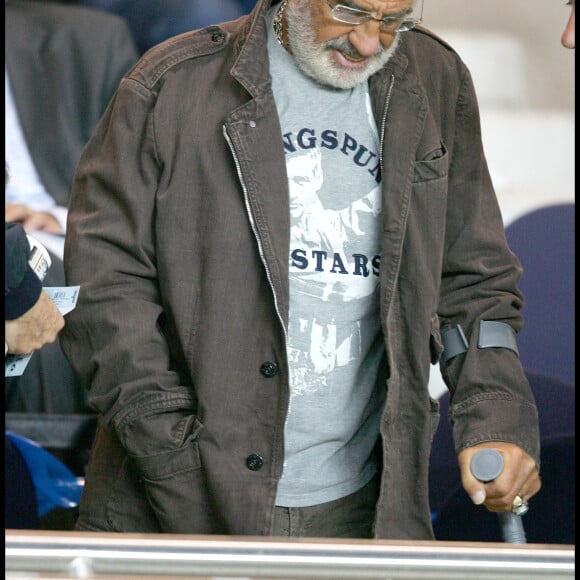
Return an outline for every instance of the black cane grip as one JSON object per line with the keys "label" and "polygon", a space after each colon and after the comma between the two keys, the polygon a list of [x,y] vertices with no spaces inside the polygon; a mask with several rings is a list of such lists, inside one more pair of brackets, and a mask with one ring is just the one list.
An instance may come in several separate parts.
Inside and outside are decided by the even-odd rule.
{"label": "black cane grip", "polygon": [[[486,448],[477,452],[472,458],[470,465],[471,472],[477,479],[485,483],[492,481],[500,474],[503,468],[503,456],[495,449]],[[511,512],[499,512],[498,517],[504,541],[511,543],[526,543],[526,538],[521,517]]]}

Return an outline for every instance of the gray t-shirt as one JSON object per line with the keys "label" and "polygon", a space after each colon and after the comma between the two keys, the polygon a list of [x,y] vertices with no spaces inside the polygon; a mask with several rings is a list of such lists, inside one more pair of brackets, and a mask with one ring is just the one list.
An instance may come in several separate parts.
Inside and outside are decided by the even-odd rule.
{"label": "gray t-shirt", "polygon": [[290,374],[290,406],[285,428],[285,461],[276,499],[277,505],[292,507],[315,505],[340,498],[356,491],[368,482],[377,469],[373,451],[378,435],[378,425],[387,387],[377,374],[384,349],[380,324],[378,293],[381,209],[379,142],[366,82],[349,91],[327,88],[302,74],[291,57],[277,42],[270,27],[268,47],[274,94],[281,123],[289,184],[291,227],[289,266],[290,300],[287,350]]}

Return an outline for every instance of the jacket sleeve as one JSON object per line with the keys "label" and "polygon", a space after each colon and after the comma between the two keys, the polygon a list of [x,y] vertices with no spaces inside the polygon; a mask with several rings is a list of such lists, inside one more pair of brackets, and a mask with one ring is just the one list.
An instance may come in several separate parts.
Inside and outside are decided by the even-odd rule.
{"label": "jacket sleeve", "polygon": [[[88,393],[89,401],[103,417],[105,426],[115,431],[121,442],[140,470],[167,474],[188,469],[194,459],[187,444],[193,436],[195,399],[191,385],[184,385],[179,373],[172,368],[168,343],[162,329],[166,319],[157,281],[155,219],[156,192],[161,170],[154,147],[152,113],[154,96],[134,80],[124,79],[81,156],[73,186],[65,244],[64,261],[68,284],[80,285],[77,307],[67,316],[67,323],[61,337],[63,350]],[[170,479],[164,479],[159,486],[171,485]],[[166,511],[165,506],[156,504],[159,513]]]}
{"label": "jacket sleeve", "polygon": [[24,228],[19,223],[7,222],[5,226],[5,320],[12,320],[18,318],[27,312],[38,301],[42,288],[42,283],[28,264],[30,249]]}
{"label": "jacket sleeve", "polygon": [[533,395],[517,353],[512,349],[501,346],[484,348],[479,345],[481,321],[503,322],[517,333],[523,326],[521,311],[523,297],[517,286],[523,269],[508,246],[499,207],[490,178],[482,146],[480,122],[475,93],[469,72],[465,70],[465,76],[459,92],[456,113],[453,152],[450,164],[446,238],[439,312],[442,333],[459,326],[467,339],[466,351],[441,364],[442,374],[451,392],[450,416],[457,451],[484,441],[505,441],[517,444],[533,457],[539,467],[539,434],[538,415]]}

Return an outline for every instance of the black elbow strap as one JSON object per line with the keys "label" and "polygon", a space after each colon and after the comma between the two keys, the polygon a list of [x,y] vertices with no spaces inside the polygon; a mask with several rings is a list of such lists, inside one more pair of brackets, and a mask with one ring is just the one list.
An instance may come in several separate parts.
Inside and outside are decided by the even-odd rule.
{"label": "black elbow strap", "polygon": [[506,348],[515,352],[519,357],[519,351],[517,346],[515,330],[509,324],[497,321],[488,321],[482,320],[480,323],[478,348],[489,348],[493,347],[502,348]]}
{"label": "black elbow strap", "polygon": [[441,358],[443,362],[446,362],[452,358],[467,351],[470,346],[460,325],[459,325],[442,333],[441,338],[444,349]]}
{"label": "black elbow strap", "polygon": [[[509,324],[497,321],[491,321],[481,320],[479,328],[478,348],[506,348],[513,351],[519,356],[519,352],[516,340],[516,332]],[[458,325],[442,333],[442,341],[444,348],[441,359],[445,362],[458,355],[466,352],[469,348],[469,344],[460,325]]]}

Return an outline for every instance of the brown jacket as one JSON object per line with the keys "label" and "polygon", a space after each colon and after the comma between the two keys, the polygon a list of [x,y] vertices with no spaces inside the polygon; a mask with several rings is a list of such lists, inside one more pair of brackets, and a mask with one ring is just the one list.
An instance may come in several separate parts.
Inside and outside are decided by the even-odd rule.
{"label": "brown jacket", "polygon": [[[262,0],[249,18],[176,37],[147,53],[124,80],[81,158],[74,187],[65,252],[68,283],[81,285],[78,307],[68,316],[63,338],[65,351],[89,390],[90,400],[103,416],[87,474],[78,528],[92,530],[270,535],[274,502],[283,460],[283,432],[288,403],[288,367],[285,344],[288,313],[289,198],[281,132],[269,78],[264,14],[271,0]],[[539,461],[538,415],[528,383],[515,352],[502,348],[476,348],[479,320],[505,321],[519,330],[522,300],[516,286],[522,270],[506,244],[500,214],[482,151],[478,112],[469,73],[456,54],[426,30],[405,32],[395,58],[371,80],[372,97],[382,143],[383,233],[380,279],[382,324],[388,362],[388,397],[382,421],[382,488],[376,515],[376,537],[432,539],[427,482],[430,447],[439,412],[427,389],[430,366],[442,354],[440,331],[460,323],[471,344],[469,351],[452,359],[443,371],[452,391],[457,449],[485,440],[513,441]]]}

